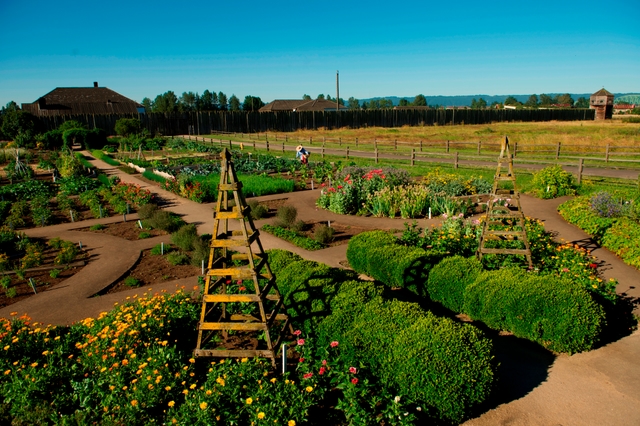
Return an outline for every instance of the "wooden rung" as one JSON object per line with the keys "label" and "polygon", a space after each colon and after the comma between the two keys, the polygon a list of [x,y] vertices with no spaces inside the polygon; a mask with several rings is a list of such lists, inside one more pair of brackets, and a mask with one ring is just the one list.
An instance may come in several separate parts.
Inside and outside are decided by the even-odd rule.
{"label": "wooden rung", "polygon": [[249,247],[257,238],[259,234],[258,229],[249,235],[248,240],[233,238],[219,238],[213,239],[210,245],[211,248],[218,247]]}
{"label": "wooden rung", "polygon": [[510,230],[512,231],[506,230],[486,230],[485,233],[490,235],[503,236],[507,236],[511,235],[516,236],[526,236],[526,232],[524,231],[516,231]]}
{"label": "wooden rung", "polygon": [[220,211],[214,212],[214,220],[217,219],[240,219],[244,218],[244,216],[243,212],[239,212],[235,210],[234,210],[230,212],[226,212]]}
{"label": "wooden rung", "polygon": [[[251,294],[230,294],[215,294],[203,295],[203,302],[208,303],[218,303],[225,302],[223,303],[240,302],[258,302],[261,300],[259,295]],[[276,301],[281,299],[281,296],[275,295],[266,295],[263,299],[269,300]]]}
{"label": "wooden rung", "polygon": [[244,358],[252,358],[256,357],[269,358],[273,358],[276,352],[269,350],[217,350],[195,349],[194,352],[194,357],[220,357],[227,358],[231,357]]}
{"label": "wooden rung", "polygon": [[264,323],[235,322],[234,322],[207,322],[199,324],[198,329],[201,330],[244,330],[249,331],[268,330],[267,325]]}
{"label": "wooden rung", "polygon": [[257,275],[255,270],[249,267],[238,267],[234,268],[209,269],[206,275],[213,276],[227,276],[234,280],[242,280],[253,279]]}
{"label": "wooden rung", "polygon": [[513,219],[524,218],[524,216],[521,212],[513,211],[512,214],[493,214],[489,213],[487,216],[491,218],[508,218]]}
{"label": "wooden rung", "polygon": [[238,181],[239,182],[229,183],[219,184],[217,188],[221,191],[234,191],[238,190],[242,188],[242,182]]}
{"label": "wooden rung", "polygon": [[526,249],[499,249],[481,248],[479,251],[484,254],[507,254],[526,255],[530,256],[531,255],[531,251]]}
{"label": "wooden rung", "polygon": [[[231,259],[234,260],[248,260],[249,258],[249,254],[247,253],[234,253],[236,254],[232,254]],[[253,259],[258,261],[264,258],[265,254],[253,254]]]}

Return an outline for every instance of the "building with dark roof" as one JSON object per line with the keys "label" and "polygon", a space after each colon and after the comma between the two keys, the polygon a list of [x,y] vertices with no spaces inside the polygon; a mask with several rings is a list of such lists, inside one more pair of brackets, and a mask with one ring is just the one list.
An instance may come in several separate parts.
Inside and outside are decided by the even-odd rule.
{"label": "building with dark roof", "polygon": [[99,87],[97,82],[94,82],[94,86],[84,88],[80,87],[74,88],[57,88],[36,100],[34,103],[22,103],[22,109],[36,116],[65,115],[94,114],[131,114],[144,113],[145,109],[142,105],[106,87]]}
{"label": "building with dark roof", "polygon": [[[304,111],[336,111],[336,102],[323,99],[316,99],[314,100],[275,100],[267,104],[258,110],[261,112]],[[340,110],[347,110],[348,108],[340,104]]]}
{"label": "building with dark roof", "polygon": [[590,96],[590,109],[596,109],[595,120],[599,120],[610,119],[612,118],[613,111],[614,95],[603,88]]}

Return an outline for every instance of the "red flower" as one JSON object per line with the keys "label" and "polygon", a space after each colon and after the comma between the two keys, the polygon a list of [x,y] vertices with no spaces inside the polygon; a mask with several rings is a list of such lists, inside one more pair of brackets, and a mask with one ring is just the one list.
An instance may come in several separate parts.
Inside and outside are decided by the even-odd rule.
{"label": "red flower", "polygon": [[298,345],[300,346],[304,345],[305,341],[304,339],[298,339],[297,342]]}
{"label": "red flower", "polygon": [[350,367],[349,370],[350,373],[355,374],[357,373],[357,369],[354,367]]}
{"label": "red flower", "polygon": [[300,364],[301,363],[305,361],[305,359],[301,357],[299,360]]}
{"label": "red flower", "polygon": [[299,336],[301,334],[301,330],[297,330],[292,333],[296,336]]}
{"label": "red flower", "polygon": [[325,373],[326,369],[325,367],[321,367],[318,374],[321,375],[323,375]]}
{"label": "red flower", "polygon": [[327,363],[327,361],[325,360],[324,361],[323,359],[322,364],[324,367]]}
{"label": "red flower", "polygon": [[344,178],[344,182],[348,182],[350,178],[350,174],[349,174]]}
{"label": "red flower", "polygon": [[344,187],[342,185],[338,185],[337,187],[338,189],[342,189]]}
{"label": "red flower", "polygon": [[331,347],[333,348],[338,346],[339,344],[339,342],[337,341],[332,341],[330,344]]}
{"label": "red flower", "polygon": [[355,385],[358,383],[358,379],[357,378],[353,378],[352,380],[351,378],[351,383]]}
{"label": "red flower", "polygon": [[598,265],[595,263],[590,263],[589,266],[590,268],[595,269],[596,269]]}
{"label": "red flower", "polygon": [[313,373],[306,373],[303,377],[304,379],[308,379],[312,377],[313,375]]}

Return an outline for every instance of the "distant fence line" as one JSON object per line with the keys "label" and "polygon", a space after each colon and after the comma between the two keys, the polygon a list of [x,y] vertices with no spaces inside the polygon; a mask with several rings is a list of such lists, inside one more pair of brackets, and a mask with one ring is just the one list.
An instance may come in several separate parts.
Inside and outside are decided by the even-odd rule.
{"label": "distant fence line", "polygon": [[525,122],[594,120],[596,110],[588,109],[555,109],[519,110],[497,109],[475,110],[432,109],[424,110],[385,110],[359,110],[314,112],[310,111],[295,112],[291,111],[281,112],[209,111],[175,113],[119,114],[88,114],[61,116],[46,116],[38,117],[45,130],[56,129],[62,122],[72,119],[84,123],[90,128],[101,128],[111,135],[115,134],[115,122],[121,118],[139,118],[143,127],[153,134],[169,135],[186,134],[209,134],[221,132],[244,133],[266,132],[270,131],[291,132],[299,130],[316,130],[322,128],[329,130],[339,128],[388,127],[466,124],[488,124],[496,122]]}

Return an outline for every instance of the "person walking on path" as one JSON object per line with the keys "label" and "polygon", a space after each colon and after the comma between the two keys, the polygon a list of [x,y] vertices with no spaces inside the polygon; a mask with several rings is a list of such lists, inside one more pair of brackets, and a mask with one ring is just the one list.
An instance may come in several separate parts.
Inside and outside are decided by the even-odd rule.
{"label": "person walking on path", "polygon": [[302,145],[298,145],[296,148],[297,153],[296,154],[296,158],[300,160],[302,164],[307,165],[308,163],[308,158],[310,154]]}

